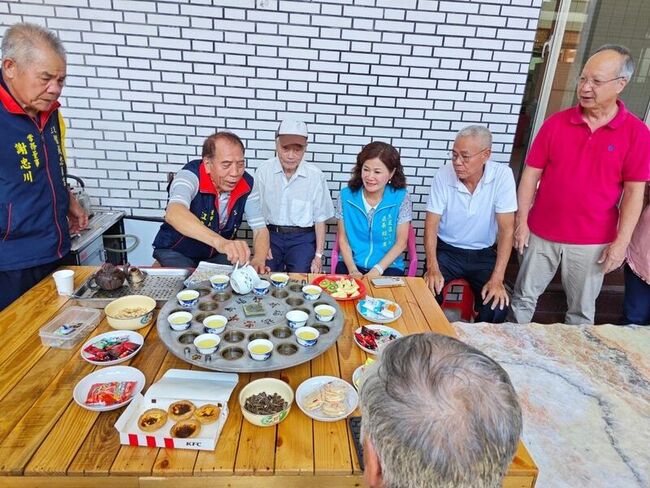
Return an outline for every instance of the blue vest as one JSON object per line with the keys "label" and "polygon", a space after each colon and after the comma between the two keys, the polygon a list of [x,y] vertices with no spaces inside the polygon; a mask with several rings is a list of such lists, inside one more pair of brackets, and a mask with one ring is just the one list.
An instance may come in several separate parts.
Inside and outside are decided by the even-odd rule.
{"label": "blue vest", "polygon": [[[219,226],[218,199],[218,194],[213,185],[209,183],[210,190],[203,190],[200,182],[200,189],[192,201],[189,210],[206,226],[225,239],[234,239],[242,221],[245,207],[246,201],[253,188],[253,177],[246,172],[230,194],[227,219],[223,227]],[[217,254],[216,249],[197,240],[185,236],[177,231],[165,221],[161,226],[152,246],[157,249],[172,249],[186,256],[196,260],[209,259]],[[192,160],[182,168],[195,174],[200,181],[210,176],[201,175],[202,160]]]}
{"label": "blue vest", "polygon": [[[406,195],[406,189],[396,189],[387,184],[382,198],[374,213],[373,217],[369,220],[362,198],[362,189],[354,191],[347,187],[341,190],[340,196],[342,204],[343,221],[347,238],[352,250],[353,260],[357,266],[369,269],[376,265],[393,246],[396,241],[399,211],[401,205]],[[403,257],[399,256],[389,267],[404,269]]]}
{"label": "blue vest", "polygon": [[9,92],[5,84],[0,81],[0,271],[20,270],[53,262],[65,256],[70,250],[70,240],[67,216],[69,205],[69,195],[65,180],[65,160],[57,102],[48,112],[39,113],[35,120],[26,114]]}

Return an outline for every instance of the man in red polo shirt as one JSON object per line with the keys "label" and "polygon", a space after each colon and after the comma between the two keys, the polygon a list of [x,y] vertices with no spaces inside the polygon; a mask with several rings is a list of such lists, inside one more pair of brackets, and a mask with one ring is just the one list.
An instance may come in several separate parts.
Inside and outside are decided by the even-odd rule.
{"label": "man in red polo shirt", "polygon": [[634,62],[628,49],[615,45],[605,45],[597,50],[584,66],[577,84],[578,105],[553,115],[542,126],[531,147],[518,191],[518,208],[514,246],[523,256],[512,300],[512,311],[517,323],[528,323],[532,320],[538,297],[545,290],[560,265],[563,287],[567,296],[568,308],[565,318],[567,324],[594,324],[595,302],[601,288],[604,274],[620,267],[642,208],[645,181],[650,180],[650,132],[644,123],[627,110],[618,97],[629,81],[634,71]]}

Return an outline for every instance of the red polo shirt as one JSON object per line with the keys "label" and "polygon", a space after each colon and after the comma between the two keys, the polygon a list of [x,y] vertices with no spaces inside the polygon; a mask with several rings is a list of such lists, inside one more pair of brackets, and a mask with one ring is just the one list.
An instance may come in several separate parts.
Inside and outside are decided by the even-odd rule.
{"label": "red polo shirt", "polygon": [[618,205],[625,181],[650,181],[650,131],[644,123],[626,109],[623,102],[618,100],[619,111],[613,120],[593,132],[583,119],[580,107],[576,106],[552,115],[542,126],[532,145],[526,161],[526,165],[543,170],[538,190],[528,218],[529,227],[532,232],[546,240],[572,244],[602,244],[612,242],[616,237],[619,214]]}

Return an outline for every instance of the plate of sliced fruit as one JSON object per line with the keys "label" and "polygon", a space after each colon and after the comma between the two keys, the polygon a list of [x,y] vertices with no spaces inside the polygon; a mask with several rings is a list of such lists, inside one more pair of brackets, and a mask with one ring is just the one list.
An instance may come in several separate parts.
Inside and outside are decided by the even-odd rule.
{"label": "plate of sliced fruit", "polygon": [[362,326],[357,328],[354,333],[354,341],[361,349],[370,354],[378,354],[383,346],[396,339],[402,337],[401,333],[390,327],[376,324],[369,324],[371,325]]}
{"label": "plate of sliced fruit", "polygon": [[348,275],[326,275],[315,278],[311,283],[318,286],[338,301],[354,300],[359,299],[364,297],[366,293],[366,289],[363,283],[359,280]]}

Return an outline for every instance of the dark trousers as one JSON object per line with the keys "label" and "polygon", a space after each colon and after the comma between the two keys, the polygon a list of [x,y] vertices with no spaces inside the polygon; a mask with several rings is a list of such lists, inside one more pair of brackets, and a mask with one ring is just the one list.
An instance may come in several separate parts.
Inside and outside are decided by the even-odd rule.
{"label": "dark trousers", "polygon": [[219,264],[231,264],[225,254],[218,253],[211,258],[198,260],[187,256],[177,251],[170,249],[154,249],[153,256],[163,267],[184,268],[196,268],[200,261],[204,261]]}
{"label": "dark trousers", "polygon": [[[448,244],[438,238],[437,251],[437,261],[446,284],[455,279],[464,279],[468,281],[475,297],[475,309],[478,313],[476,322],[503,323],[507,316],[508,306],[501,310],[498,306],[492,311],[490,302],[484,305],[482,304],[481,291],[493,272],[496,261],[496,251],[491,248],[476,250],[461,249]],[[442,297],[437,297],[440,302]]]}
{"label": "dark trousers", "polygon": [[632,271],[627,263],[624,268],[625,289],[623,309],[624,315],[624,324],[650,325],[650,284],[645,282]]}
{"label": "dark trousers", "polygon": [[273,258],[265,263],[270,267],[271,271],[280,272],[286,272],[309,273],[311,270],[311,263],[314,258],[316,249],[316,240],[315,231],[312,230],[307,232],[285,233],[270,231],[270,240],[271,250]]}
{"label": "dark trousers", "polygon": [[5,271],[0,271],[0,290],[3,290],[0,294],[0,312],[15,300],[55,270],[61,264],[61,260],[57,260],[53,262],[21,270]]}
{"label": "dark trousers", "polygon": [[[400,270],[399,268],[389,267],[383,271],[383,276],[404,276],[404,270]],[[343,260],[340,260],[337,264],[335,271],[336,271],[336,274],[349,274],[348,269]],[[360,267],[356,268],[363,274],[368,273],[371,269]]]}

